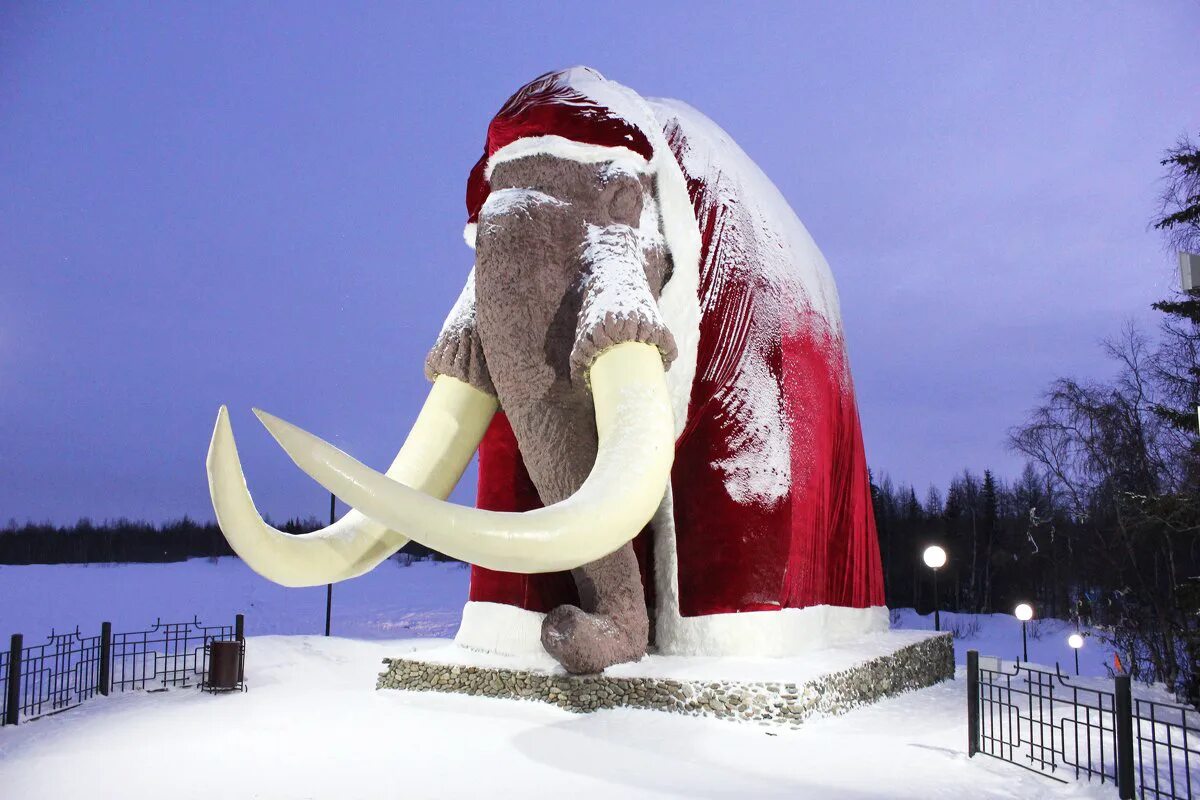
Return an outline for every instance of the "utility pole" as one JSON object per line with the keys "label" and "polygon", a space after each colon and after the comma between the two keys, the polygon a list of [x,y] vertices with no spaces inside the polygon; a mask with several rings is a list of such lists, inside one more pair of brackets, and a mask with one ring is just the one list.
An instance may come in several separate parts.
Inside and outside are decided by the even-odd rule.
{"label": "utility pole", "polygon": [[[333,583],[327,584],[326,602],[325,625],[325,631],[324,635],[328,638],[331,634],[331,621],[332,599]],[[330,509],[329,520],[331,526],[335,523],[336,504],[336,498],[331,492],[330,497]]]}

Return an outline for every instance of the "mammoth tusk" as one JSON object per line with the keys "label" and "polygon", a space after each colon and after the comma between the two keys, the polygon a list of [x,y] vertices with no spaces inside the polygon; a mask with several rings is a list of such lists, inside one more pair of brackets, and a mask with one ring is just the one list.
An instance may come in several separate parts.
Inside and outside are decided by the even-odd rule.
{"label": "mammoth tusk", "polygon": [[[258,513],[246,485],[226,408],[220,407],[207,458],[209,489],[218,523],[230,545],[248,566],[268,579],[287,586],[310,586],[340,581],[364,574],[406,544],[407,538],[353,509],[330,527],[296,536],[268,526]],[[497,407],[496,399],[455,378],[439,375],[405,443],[385,474],[415,491],[445,499],[457,483],[473,455]]]}
{"label": "mammoth tusk", "polygon": [[596,358],[590,371],[598,435],[597,457],[588,478],[571,498],[544,508],[522,513],[492,512],[447,503],[420,493],[365,466],[328,443],[278,418],[260,414],[265,425],[300,468],[351,506],[375,520],[445,554],[486,568],[521,573],[537,573],[572,569],[612,553],[637,535],[654,514],[665,492],[674,456],[673,418],[660,352],[655,346],[630,341],[607,349]]}

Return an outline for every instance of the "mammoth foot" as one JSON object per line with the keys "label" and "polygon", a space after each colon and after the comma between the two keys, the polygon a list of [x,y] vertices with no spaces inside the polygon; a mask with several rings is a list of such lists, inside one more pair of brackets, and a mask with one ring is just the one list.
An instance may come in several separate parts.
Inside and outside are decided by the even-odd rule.
{"label": "mammoth foot", "polygon": [[547,615],[542,624],[541,641],[545,649],[571,674],[596,673],[611,665],[640,659],[645,653],[648,642],[648,623],[643,612],[640,620],[635,613],[628,616],[586,612],[576,606],[564,605],[556,608]]}

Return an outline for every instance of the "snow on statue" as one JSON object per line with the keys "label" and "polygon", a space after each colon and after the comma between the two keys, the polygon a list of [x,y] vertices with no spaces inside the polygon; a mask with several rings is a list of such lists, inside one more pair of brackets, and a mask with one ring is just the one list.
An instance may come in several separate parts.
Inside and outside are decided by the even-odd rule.
{"label": "snow on statue", "polygon": [[[433,390],[388,472],[379,474],[321,440],[267,414],[258,415],[299,466],[355,509],[329,528],[298,537],[279,532],[262,522],[246,489],[225,408],[219,414],[208,458],[210,491],[221,527],[237,554],[262,575],[293,587],[344,580],[370,570],[411,539],[475,565],[458,643],[513,655],[541,646],[575,674],[641,658],[649,645],[666,654],[784,656],[844,637],[888,628],[861,433],[834,286],[826,261],[777,189],[721,128],[681,101],[646,99],[590,69],[580,67],[540,76],[508,100],[488,127],[484,153],[467,181],[468,238],[476,263],[426,362]],[[478,509],[444,502],[476,450],[479,454]]]}

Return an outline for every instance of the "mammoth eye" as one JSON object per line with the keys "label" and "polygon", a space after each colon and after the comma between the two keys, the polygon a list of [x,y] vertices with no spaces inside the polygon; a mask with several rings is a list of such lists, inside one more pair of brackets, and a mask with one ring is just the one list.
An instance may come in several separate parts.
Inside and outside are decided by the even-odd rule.
{"label": "mammoth eye", "polygon": [[613,193],[609,203],[609,212],[613,221],[637,227],[642,209],[642,194],[640,184],[626,184],[617,188]]}

